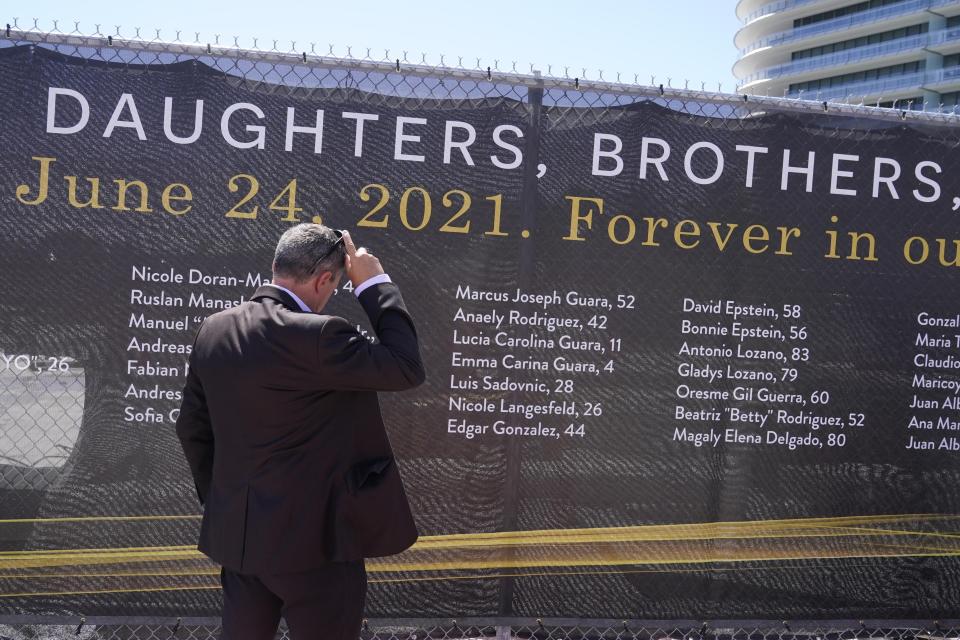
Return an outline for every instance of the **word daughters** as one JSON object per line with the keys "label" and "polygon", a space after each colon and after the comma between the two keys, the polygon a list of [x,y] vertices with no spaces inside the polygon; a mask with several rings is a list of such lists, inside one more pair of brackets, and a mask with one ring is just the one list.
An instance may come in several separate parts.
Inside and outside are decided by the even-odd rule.
{"label": "word daughters", "polygon": [[[393,140],[393,160],[425,163],[427,151],[441,152],[443,163],[460,162],[475,167],[476,161],[470,149],[477,141],[477,129],[469,123],[455,120],[444,120],[442,148],[428,149],[422,139],[428,122],[427,118],[392,116],[390,125],[383,123],[379,114],[342,111],[333,124],[325,123],[325,110],[317,109],[299,122],[295,107],[287,107],[283,132],[285,152],[293,152],[295,136],[312,146],[314,154],[322,154],[325,126],[346,127],[352,129],[352,149],[344,150],[359,158],[363,157],[365,134],[371,130],[381,134],[387,129]],[[264,149],[267,143],[269,123],[259,124],[268,117],[257,104],[241,102],[232,104],[225,108],[219,118],[219,134],[229,146],[240,149]],[[46,134],[74,135],[84,130],[90,122],[91,110],[90,101],[80,92],[67,88],[49,87],[46,118]],[[165,96],[162,120],[163,134],[168,141],[180,145],[194,144],[203,135],[205,102],[201,99],[194,100],[193,117],[173,125],[174,99]],[[519,127],[509,124],[501,124],[490,129],[490,141],[499,151],[484,158],[499,169],[511,170],[519,168],[523,161],[523,152],[518,144],[524,133]],[[119,129],[132,130],[141,142],[149,139],[133,94],[122,93],[101,133],[104,138],[112,138]]]}

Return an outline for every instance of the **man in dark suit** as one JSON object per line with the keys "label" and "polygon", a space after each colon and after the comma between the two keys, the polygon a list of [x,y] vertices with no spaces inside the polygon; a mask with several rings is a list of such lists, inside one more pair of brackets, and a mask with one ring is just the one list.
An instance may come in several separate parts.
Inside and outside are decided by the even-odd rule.
{"label": "man in dark suit", "polygon": [[[272,284],[260,287],[250,301],[208,317],[198,330],[176,427],[204,509],[198,548],[221,565],[224,594],[223,633],[224,640],[273,639],[282,614],[295,640],[314,638],[355,640],[359,636],[366,586],[363,558],[395,554],[415,543],[417,533],[383,423],[376,392],[409,389],[423,382],[424,376],[415,329],[397,287],[384,272],[377,258],[362,248],[356,249],[348,233],[313,224],[300,224],[283,233],[275,252]],[[343,318],[319,314],[338,286],[345,271],[377,336],[372,343]]]}

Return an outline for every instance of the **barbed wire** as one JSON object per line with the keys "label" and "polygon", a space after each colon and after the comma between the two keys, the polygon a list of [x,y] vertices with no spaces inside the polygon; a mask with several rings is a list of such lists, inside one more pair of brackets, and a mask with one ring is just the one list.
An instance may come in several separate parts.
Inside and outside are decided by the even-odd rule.
{"label": "barbed wire", "polygon": [[80,21],[70,21],[61,28],[61,20],[53,20],[48,28],[42,29],[39,18],[25,19],[15,16],[5,27],[5,39],[18,41],[98,47],[125,47],[190,55],[226,55],[271,62],[329,67],[349,66],[364,69],[420,75],[436,75],[440,72],[453,78],[466,78],[542,88],[555,88],[656,97],[667,99],[706,101],[725,104],[751,103],[777,109],[857,115],[887,119],[912,120],[953,125],[960,124],[959,104],[946,112],[942,103],[933,111],[926,102],[921,111],[913,98],[884,108],[882,96],[873,104],[853,100],[853,93],[842,100],[821,100],[818,92],[805,97],[802,91],[796,98],[723,91],[723,82],[717,82],[716,91],[705,80],[691,88],[690,80],[684,80],[682,87],[674,86],[672,76],[661,79],[651,74],[649,84],[638,74],[616,73],[606,78],[604,70],[573,69],[568,65],[562,66],[562,74],[549,63],[544,70],[533,63],[522,64],[494,59],[486,65],[482,59],[440,55],[431,59],[427,53],[347,46],[310,42],[305,45],[294,40],[266,39],[251,36],[249,44],[241,44],[241,37],[216,34],[211,38],[201,38],[200,32],[175,31],[172,39],[165,38],[162,29],[133,28],[132,35],[119,25],[94,24],[93,33],[81,31]]}

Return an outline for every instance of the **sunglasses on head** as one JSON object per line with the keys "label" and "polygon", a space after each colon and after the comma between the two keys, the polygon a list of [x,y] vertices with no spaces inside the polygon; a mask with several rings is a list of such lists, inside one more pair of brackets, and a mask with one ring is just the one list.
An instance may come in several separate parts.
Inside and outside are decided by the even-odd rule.
{"label": "sunglasses on head", "polygon": [[329,249],[325,252],[315,261],[310,273],[316,270],[319,265],[337,249],[337,247],[343,244],[343,232],[338,229],[331,229],[335,235],[336,239]]}

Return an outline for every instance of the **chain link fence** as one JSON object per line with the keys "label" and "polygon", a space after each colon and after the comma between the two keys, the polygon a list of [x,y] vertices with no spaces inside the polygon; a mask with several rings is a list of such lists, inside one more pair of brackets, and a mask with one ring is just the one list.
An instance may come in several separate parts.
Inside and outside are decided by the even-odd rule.
{"label": "chain link fence", "polygon": [[605,78],[603,71],[573,70],[566,65],[561,76],[550,64],[543,69],[495,60],[489,64],[457,57],[418,55],[366,48],[361,50],[292,42],[271,41],[266,45],[254,37],[245,49],[239,37],[223,38],[218,35],[207,41],[197,32],[192,39],[182,31],[169,34],[137,28],[126,32],[118,26],[111,30],[96,24],[93,30],[82,30],[79,22],[41,26],[38,20],[11,19],[0,36],[1,46],[36,45],[84,59],[90,64],[111,63],[127,65],[130,72],[149,72],[149,65],[199,62],[251,86],[265,85],[272,91],[306,92],[325,89],[367,91],[372,95],[359,97],[372,105],[390,102],[390,98],[455,101],[479,97],[528,103],[530,90],[544,90],[543,105],[577,108],[617,107],[647,99],[697,117],[718,118],[735,122],[773,110],[855,115],[864,117],[939,123],[954,127],[960,121],[954,112],[941,109],[919,110],[912,103],[893,108],[815,99],[797,99],[722,92],[722,84],[713,92],[702,82],[699,90],[659,83],[654,75],[646,85],[637,73],[628,78],[619,72]]}
{"label": "chain link fence", "polygon": [[[938,138],[960,146],[960,117],[953,114],[723,93],[642,83],[635,76],[631,82],[563,71],[509,68],[441,57],[435,60],[368,50],[359,56],[349,49],[284,46],[275,41],[264,49],[258,41],[243,49],[238,39],[228,42],[176,37],[116,31],[53,28],[45,31],[39,24],[13,20],[2,33],[0,48],[31,47],[56,52],[88,65],[121,64],[130,74],[150,74],[152,65],[202,65],[238,85],[299,95],[344,96],[375,106],[414,101],[436,108],[456,108],[469,100],[505,107],[545,131],[593,120],[619,118],[620,108],[647,101],[685,115],[703,127],[749,129],[758,116],[774,113],[819,115],[804,126],[854,140],[872,136],[871,131],[907,122],[926,126]],[[7,520],[2,538],[7,550],[28,539],[48,490],[60,485],[71,472],[72,458],[85,419],[85,399],[91,396],[85,374],[88,355],[43,355],[39,348],[14,350],[0,341],[0,517]],[[404,621],[372,620],[365,623],[362,639],[489,638],[687,640],[952,640],[960,636],[960,629],[945,622],[864,623],[857,621],[830,623],[768,623],[719,625],[703,623],[651,625],[649,621],[449,620]],[[218,621],[205,619],[151,620],[20,618],[0,614],[0,640],[35,638],[123,639],[205,639],[219,636]],[[193,545],[198,522],[191,521],[175,544]]]}
{"label": "chain link fence", "polygon": [[[608,620],[553,622],[546,620],[502,622],[496,625],[480,620],[435,620],[413,621],[365,620],[359,640],[477,640],[484,639],[507,640],[830,640],[952,640],[960,635],[960,628],[931,621],[924,626],[909,621],[896,624],[855,621],[824,622],[803,624],[785,622],[743,626],[741,622],[727,626],[718,626],[707,623],[679,626],[669,623],[659,624],[648,621],[618,621]],[[213,640],[219,637],[219,623],[214,620],[126,621],[85,619],[59,622],[55,624],[0,623],[0,638],[7,640],[75,639],[80,640]],[[275,637],[279,640],[289,640],[289,635],[282,625]]]}
{"label": "chain link fence", "polygon": [[[689,116],[692,121],[711,127],[749,129],[754,118],[774,112],[820,114],[819,122],[805,124],[812,129],[834,131],[836,136],[854,139],[870,136],[869,126],[850,126],[850,118],[865,119],[882,128],[883,123],[906,122],[937,126],[936,136],[960,146],[960,116],[955,114],[715,92],[640,84],[636,75],[631,83],[605,79],[601,70],[596,77],[572,76],[567,66],[563,76],[550,75],[554,70],[520,72],[515,62],[506,70],[499,64],[466,66],[462,57],[453,65],[442,55],[431,65],[426,54],[392,57],[389,49],[380,56],[368,47],[362,56],[313,43],[303,50],[293,41],[287,50],[275,39],[266,49],[254,38],[251,48],[242,48],[238,37],[225,45],[219,35],[210,42],[186,38],[178,31],[170,42],[157,29],[151,38],[139,28],[124,34],[119,26],[112,32],[97,25],[92,33],[82,31],[78,22],[68,31],[56,22],[45,31],[37,21],[15,19],[6,24],[0,38],[0,49],[21,46],[39,47],[69,56],[89,65],[122,64],[129,73],[149,73],[152,65],[202,64],[223,75],[228,81],[273,92],[342,96],[348,94],[373,106],[400,99],[455,109],[468,99],[505,107],[534,122],[543,107],[549,107],[542,131],[593,121],[617,119],[619,108],[642,102],[654,103]],[[11,351],[0,346],[0,440],[0,510],[6,514],[30,513],[69,464],[70,455],[79,436],[84,408],[84,365],[73,357]]]}

